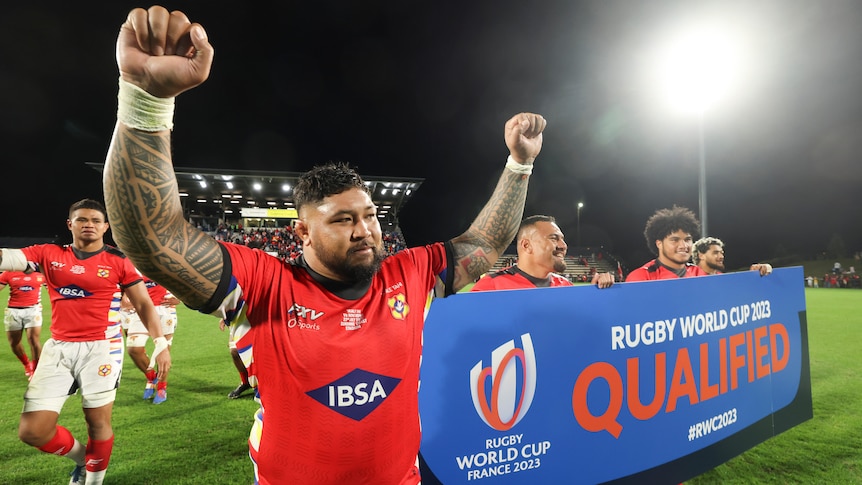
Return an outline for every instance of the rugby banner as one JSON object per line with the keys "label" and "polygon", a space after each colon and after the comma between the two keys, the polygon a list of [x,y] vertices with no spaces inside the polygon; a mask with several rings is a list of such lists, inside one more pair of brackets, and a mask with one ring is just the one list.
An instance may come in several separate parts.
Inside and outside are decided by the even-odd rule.
{"label": "rugby banner", "polygon": [[715,467],[759,443],[812,417],[803,270],[798,267],[777,269],[765,278],[755,271],[694,278],[616,284],[608,289],[585,286],[456,294],[432,303],[425,328],[419,399],[423,433],[421,449],[423,484],[624,483],[679,483]]}

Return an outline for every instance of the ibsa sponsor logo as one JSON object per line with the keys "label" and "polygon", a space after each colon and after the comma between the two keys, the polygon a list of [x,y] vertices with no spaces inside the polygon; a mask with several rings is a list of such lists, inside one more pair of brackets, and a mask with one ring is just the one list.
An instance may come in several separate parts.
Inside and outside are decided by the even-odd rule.
{"label": "ibsa sponsor logo", "polygon": [[336,412],[354,420],[360,421],[382,404],[401,381],[397,378],[376,374],[357,368],[344,376],[322,387],[306,392],[307,395]]}
{"label": "ibsa sponsor logo", "polygon": [[34,287],[28,285],[24,285],[24,286],[19,287],[19,290],[25,292],[29,292],[34,290]]}
{"label": "ibsa sponsor logo", "polygon": [[481,360],[470,370],[470,387],[473,404],[478,415],[488,426],[499,431],[507,431],[516,425],[527,413],[534,397],[536,384],[536,359],[530,333],[521,335],[521,347],[516,347],[514,339],[502,344],[491,352],[490,366],[485,367]]}
{"label": "ibsa sponsor logo", "polygon": [[87,291],[80,287],[76,285],[70,285],[63,287],[57,288],[56,290],[62,297],[70,299],[77,298],[82,298],[87,297],[92,295],[92,293]]}

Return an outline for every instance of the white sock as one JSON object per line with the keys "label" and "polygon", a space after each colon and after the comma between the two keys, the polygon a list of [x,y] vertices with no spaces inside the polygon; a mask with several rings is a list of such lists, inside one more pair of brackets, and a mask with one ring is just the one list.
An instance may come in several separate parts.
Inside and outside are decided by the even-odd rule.
{"label": "white sock", "polygon": [[86,485],[102,485],[107,469],[94,472],[87,471],[86,476]]}
{"label": "white sock", "polygon": [[71,449],[65,456],[73,460],[77,465],[81,466],[85,464],[85,459],[86,447],[82,444],[75,438],[73,445]]}

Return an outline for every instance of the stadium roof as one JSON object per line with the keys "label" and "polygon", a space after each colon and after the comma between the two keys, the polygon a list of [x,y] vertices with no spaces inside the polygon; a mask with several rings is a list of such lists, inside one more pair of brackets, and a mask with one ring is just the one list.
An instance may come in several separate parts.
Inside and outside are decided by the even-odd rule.
{"label": "stadium roof", "polygon": [[[238,220],[243,216],[240,209],[294,209],[292,191],[301,172],[279,172],[190,168],[186,167],[175,167],[179,190],[185,210],[189,216],[216,217],[232,220]],[[378,206],[378,213],[383,225],[397,225],[399,211],[421,185],[424,179],[418,178],[362,176],[370,190],[373,202]],[[104,163],[86,162],[93,169],[102,172]]]}

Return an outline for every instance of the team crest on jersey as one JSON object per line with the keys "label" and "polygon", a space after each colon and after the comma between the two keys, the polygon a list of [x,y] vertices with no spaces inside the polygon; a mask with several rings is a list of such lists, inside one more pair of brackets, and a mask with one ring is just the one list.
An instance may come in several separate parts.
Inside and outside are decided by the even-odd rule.
{"label": "team crest on jersey", "polygon": [[408,315],[410,308],[406,301],[406,296],[402,293],[398,293],[398,294],[388,299],[387,302],[392,317],[396,319],[403,320]]}
{"label": "team crest on jersey", "polygon": [[330,409],[349,418],[360,421],[382,404],[402,379],[376,374],[357,368],[346,375],[326,385],[308,392],[306,394]]}
{"label": "team crest on jersey", "polygon": [[104,377],[110,375],[113,367],[109,364],[104,364],[100,366],[99,365],[98,374],[98,375]]}
{"label": "team crest on jersey", "polygon": [[97,272],[97,276],[102,278],[106,278],[110,277],[110,269],[100,268]]}
{"label": "team crest on jersey", "polygon": [[56,289],[57,293],[61,295],[64,298],[72,299],[73,298],[82,298],[93,295],[92,293],[87,291],[80,287],[76,285],[68,285],[70,286],[61,287]]}

